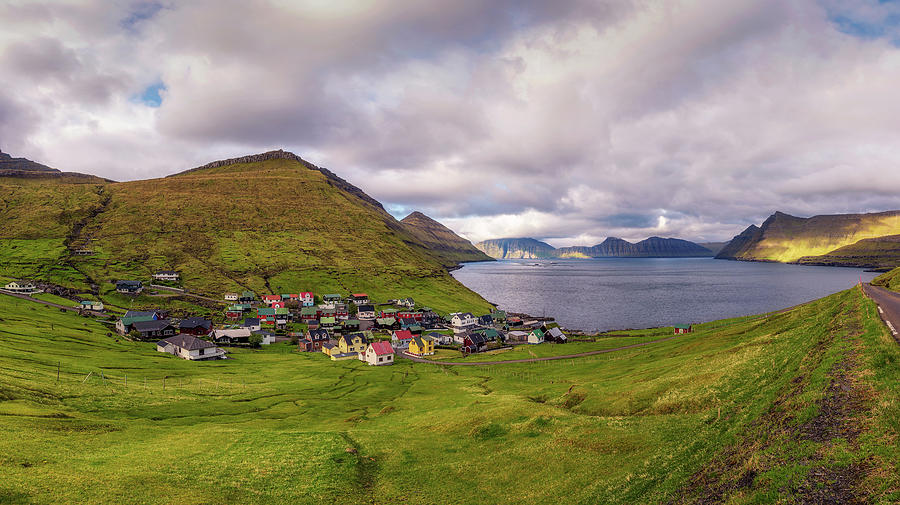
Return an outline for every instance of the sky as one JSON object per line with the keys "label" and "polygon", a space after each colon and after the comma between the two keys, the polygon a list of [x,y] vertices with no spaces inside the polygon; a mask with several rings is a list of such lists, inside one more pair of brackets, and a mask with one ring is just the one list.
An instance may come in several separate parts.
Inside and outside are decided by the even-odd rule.
{"label": "sky", "polygon": [[900,2],[872,0],[543,1],[205,0],[184,1],[0,1],[0,150],[64,170],[89,173],[121,181],[164,176],[219,159],[283,148],[338,174],[379,200],[397,218],[419,209],[472,241],[506,237],[534,237],[558,246],[599,244],[607,235],[637,240],[656,235],[703,241],[726,240],[777,210],[800,216],[900,209]]}

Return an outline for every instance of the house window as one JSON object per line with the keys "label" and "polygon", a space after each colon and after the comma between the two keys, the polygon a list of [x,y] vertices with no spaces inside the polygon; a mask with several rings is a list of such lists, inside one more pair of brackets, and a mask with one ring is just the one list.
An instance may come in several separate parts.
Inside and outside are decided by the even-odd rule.
{"label": "house window", "polygon": [[378,361],[381,362],[383,362],[383,357],[379,357]]}
{"label": "house window", "polygon": [[204,353],[205,349],[201,349],[203,348],[199,349],[199,355],[204,355]]}

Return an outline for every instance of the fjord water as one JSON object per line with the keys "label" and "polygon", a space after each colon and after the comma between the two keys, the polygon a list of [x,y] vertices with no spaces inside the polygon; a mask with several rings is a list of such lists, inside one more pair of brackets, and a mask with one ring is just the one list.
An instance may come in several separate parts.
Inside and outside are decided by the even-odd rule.
{"label": "fjord water", "polygon": [[504,310],[554,317],[564,327],[589,331],[668,326],[681,323],[695,323],[772,311],[792,306],[852,287],[860,280],[866,282],[878,275],[861,269],[731,261],[701,258],[604,258],[600,259],[546,260],[501,260],[494,262],[468,263],[452,273],[455,278]]}

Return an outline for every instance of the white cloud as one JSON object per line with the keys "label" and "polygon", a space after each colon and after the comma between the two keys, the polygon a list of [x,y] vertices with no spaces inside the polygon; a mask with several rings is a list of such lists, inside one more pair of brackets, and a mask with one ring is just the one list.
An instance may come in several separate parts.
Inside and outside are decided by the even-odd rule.
{"label": "white cloud", "polygon": [[[420,209],[474,240],[504,236],[536,236],[557,245],[589,245],[609,235],[637,240],[656,233],[706,241],[727,238],[776,209],[801,214],[879,210],[899,207],[900,103],[895,97],[900,75],[895,6],[867,0],[849,2],[754,0],[651,2],[374,2],[293,2],[259,0],[218,2],[13,2],[0,6],[0,36],[0,149],[68,170],[84,171],[122,180],[164,175],[222,157],[284,147],[336,171],[395,209]],[[160,108],[149,108],[133,98],[161,79],[166,87]]]}

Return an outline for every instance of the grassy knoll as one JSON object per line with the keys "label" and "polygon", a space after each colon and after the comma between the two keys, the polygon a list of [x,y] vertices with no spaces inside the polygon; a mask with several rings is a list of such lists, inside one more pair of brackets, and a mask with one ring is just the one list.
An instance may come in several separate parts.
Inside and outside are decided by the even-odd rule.
{"label": "grassy knoll", "polygon": [[[260,351],[234,351],[232,360],[192,364],[154,351],[152,344],[116,340],[97,322],[21,300],[0,296],[0,432],[0,503],[23,503],[684,503],[708,501],[710,491],[731,504],[792,502],[841,480],[872,504],[900,501],[897,434],[900,430],[900,351],[880,322],[873,305],[855,288],[780,314],[712,324],[661,344],[581,359],[484,367],[450,367],[401,361],[394,366],[373,368],[358,362],[330,362],[322,354],[299,354],[283,343]],[[837,424],[834,398],[851,394]]]}

